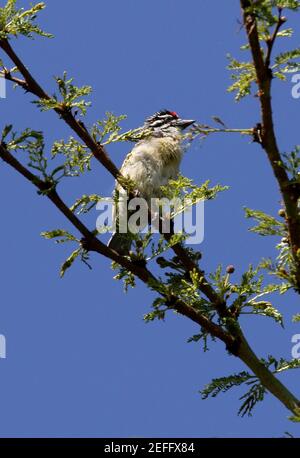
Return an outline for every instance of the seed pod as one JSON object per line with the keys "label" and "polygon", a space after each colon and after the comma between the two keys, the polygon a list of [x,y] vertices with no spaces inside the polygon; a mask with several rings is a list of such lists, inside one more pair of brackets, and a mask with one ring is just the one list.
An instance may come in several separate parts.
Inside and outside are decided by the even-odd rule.
{"label": "seed pod", "polygon": [[286,213],[284,209],[280,209],[278,212],[278,215],[283,218],[286,218]]}
{"label": "seed pod", "polygon": [[226,269],[226,272],[229,274],[233,274],[235,271],[235,267],[232,265],[228,265]]}

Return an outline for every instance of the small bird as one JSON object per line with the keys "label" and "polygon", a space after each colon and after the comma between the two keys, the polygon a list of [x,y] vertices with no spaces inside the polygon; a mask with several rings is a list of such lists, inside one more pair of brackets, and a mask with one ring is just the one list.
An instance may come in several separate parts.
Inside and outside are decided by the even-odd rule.
{"label": "small bird", "polygon": [[[120,170],[121,174],[134,182],[139,196],[145,199],[150,206],[151,198],[156,198],[161,197],[161,186],[165,186],[170,179],[176,179],[179,173],[179,169],[183,153],[182,142],[182,131],[193,124],[195,120],[185,120],[180,118],[176,112],[164,109],[147,118],[141,130],[147,134],[144,139],[140,140],[126,157]],[[116,231],[112,236],[108,244],[109,247],[122,255],[128,255],[132,242],[132,238],[129,233],[124,234]],[[126,191],[117,182],[116,189],[119,199],[126,195]]]}

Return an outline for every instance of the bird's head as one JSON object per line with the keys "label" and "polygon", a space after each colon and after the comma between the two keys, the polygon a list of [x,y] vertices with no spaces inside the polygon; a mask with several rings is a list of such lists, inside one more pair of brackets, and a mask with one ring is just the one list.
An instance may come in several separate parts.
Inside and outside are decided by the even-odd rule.
{"label": "bird's head", "polygon": [[196,121],[190,120],[181,119],[176,112],[167,110],[164,109],[155,113],[155,114],[150,117],[146,119],[144,126],[145,129],[153,131],[155,133],[165,136],[174,134],[178,134],[186,128],[192,125]]}

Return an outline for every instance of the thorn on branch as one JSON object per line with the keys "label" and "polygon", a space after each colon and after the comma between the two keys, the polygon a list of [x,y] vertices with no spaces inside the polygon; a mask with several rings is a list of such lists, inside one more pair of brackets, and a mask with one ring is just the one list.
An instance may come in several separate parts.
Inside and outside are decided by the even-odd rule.
{"label": "thorn on branch", "polygon": [[48,195],[52,192],[55,191],[57,183],[54,181],[50,179],[48,180],[42,181],[38,180],[38,182],[34,183],[38,186],[39,190],[37,192],[38,194],[43,196]]}
{"label": "thorn on branch", "polygon": [[295,203],[300,197],[300,183],[292,182],[288,185],[288,191],[293,201],[294,199]]}
{"label": "thorn on branch", "polygon": [[231,354],[237,357],[239,353],[240,341],[240,340],[237,336],[233,341],[232,343],[227,343],[226,346],[226,350]]}
{"label": "thorn on branch", "polygon": [[274,78],[272,69],[268,67],[267,70],[267,75],[270,80],[272,80]]}
{"label": "thorn on branch", "polygon": [[254,142],[258,143],[262,145],[263,144],[262,131],[262,125],[261,123],[257,123],[255,127],[253,129],[253,142]]}
{"label": "thorn on branch", "polygon": [[80,241],[80,244],[83,250],[85,250],[87,252],[94,251],[93,247],[94,243],[94,240],[86,237],[82,237]]}
{"label": "thorn on branch", "polygon": [[130,252],[131,258],[131,260],[132,264],[133,264],[138,267],[145,268],[146,268],[147,264],[147,263],[146,259],[142,258],[133,257],[132,254],[134,254]]}

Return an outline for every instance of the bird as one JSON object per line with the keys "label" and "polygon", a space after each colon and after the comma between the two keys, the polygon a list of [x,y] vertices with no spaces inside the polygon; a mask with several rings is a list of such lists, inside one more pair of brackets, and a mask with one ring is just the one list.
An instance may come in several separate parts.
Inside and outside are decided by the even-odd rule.
{"label": "bird", "polygon": [[[190,119],[181,119],[177,112],[164,109],[155,113],[146,119],[141,129],[146,135],[140,139],[126,157],[121,167],[120,171],[123,177],[127,178],[134,182],[136,191],[149,205],[152,198],[157,198],[161,197],[161,186],[165,186],[170,179],[177,179],[179,172],[180,164],[183,156],[182,135],[182,131],[196,122]],[[124,256],[129,254],[133,239],[132,234],[118,232],[118,227],[108,242],[108,247],[116,251],[120,255]],[[122,196],[127,196],[126,192],[119,183],[116,183],[115,193],[117,193],[119,203],[122,199]],[[123,206],[118,204],[118,216],[121,217],[121,212],[126,211],[126,216],[128,219],[127,210],[124,206],[128,203],[125,197],[126,202]],[[117,218],[116,211],[113,218]]]}

